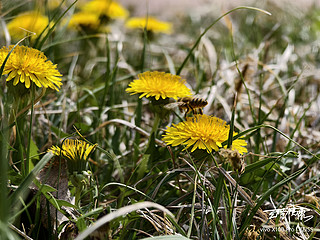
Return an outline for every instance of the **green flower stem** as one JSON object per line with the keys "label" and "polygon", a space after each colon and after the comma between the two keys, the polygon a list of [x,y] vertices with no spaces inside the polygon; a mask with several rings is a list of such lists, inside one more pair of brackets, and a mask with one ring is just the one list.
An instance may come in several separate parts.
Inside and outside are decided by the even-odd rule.
{"label": "green flower stem", "polygon": [[25,171],[26,175],[28,174],[30,169],[29,170],[30,153],[31,139],[32,131],[33,119],[35,96],[35,86],[36,85],[32,84],[32,88],[31,105],[30,121],[30,125],[28,135],[28,143],[26,156],[26,160]]}
{"label": "green flower stem", "polygon": [[80,186],[79,188],[77,185],[75,192],[75,205],[78,207],[80,207],[80,199],[82,190]]}
{"label": "green flower stem", "polygon": [[[141,126],[142,112],[142,99],[140,98],[138,98],[137,102],[137,106],[135,114],[136,114],[135,119],[135,124],[138,128],[139,127]],[[135,164],[136,163],[140,152],[139,151],[138,147],[140,142],[141,137],[139,133],[136,133],[134,141],[134,145],[136,146],[134,150],[133,160]]]}
{"label": "green flower stem", "polygon": [[146,152],[153,152],[154,147],[155,149],[155,144],[156,134],[160,124],[160,117],[158,113],[156,112],[155,111],[155,116],[153,125],[148,141],[147,148]]}
{"label": "green flower stem", "polygon": [[80,208],[80,202],[81,194],[83,190],[83,181],[82,183],[83,178],[84,178],[82,174],[78,174],[77,172],[73,172],[73,174],[71,176],[71,181],[75,188],[75,205]]}
{"label": "green flower stem", "polygon": [[[41,92],[39,96],[36,96],[38,97],[34,99],[34,101],[19,111],[15,116],[15,118],[17,118],[21,115],[25,113],[25,112],[31,108],[37,103],[40,101],[40,100],[44,95],[46,91],[46,89],[47,88],[43,87]],[[34,95],[32,96],[34,97]]]}
{"label": "green flower stem", "polygon": [[153,125],[148,141],[147,148],[146,148],[144,156],[143,156],[139,166],[138,167],[137,171],[138,175],[138,179],[142,179],[143,175],[147,172],[148,166],[150,162],[154,157],[154,153],[156,152],[156,148],[155,144],[156,134],[160,124],[160,118],[159,113],[155,112],[155,116]]}
{"label": "green flower stem", "polygon": [[159,113],[156,112],[155,115],[153,126],[151,132],[151,136],[153,132],[155,135],[159,127],[160,123],[160,117]]}

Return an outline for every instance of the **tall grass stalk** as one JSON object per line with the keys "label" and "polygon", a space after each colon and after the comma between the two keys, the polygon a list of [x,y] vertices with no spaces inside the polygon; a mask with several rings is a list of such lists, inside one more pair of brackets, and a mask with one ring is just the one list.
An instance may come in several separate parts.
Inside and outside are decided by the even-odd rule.
{"label": "tall grass stalk", "polygon": [[[10,232],[8,224],[9,212],[9,204],[7,200],[8,198],[8,188],[7,186],[8,182],[8,178],[7,174],[8,170],[8,160],[7,156],[8,152],[8,144],[9,135],[8,124],[8,120],[5,116],[1,121],[0,152],[0,159],[1,157],[0,164],[0,216],[1,232],[0,237],[1,235],[1,239],[7,239]],[[4,114],[6,113],[1,113]]]}
{"label": "tall grass stalk", "polygon": [[191,56],[193,52],[196,48],[200,42],[203,36],[218,22],[224,17],[235,11],[242,9],[253,10],[258,11],[264,13],[268,15],[270,15],[272,14],[264,10],[258,8],[245,6],[239,6],[241,7],[237,7],[229,11],[222,15],[218,18],[206,28],[205,29],[200,35],[193,46],[189,51],[186,57],[177,71],[177,75],[179,75],[187,62]]}

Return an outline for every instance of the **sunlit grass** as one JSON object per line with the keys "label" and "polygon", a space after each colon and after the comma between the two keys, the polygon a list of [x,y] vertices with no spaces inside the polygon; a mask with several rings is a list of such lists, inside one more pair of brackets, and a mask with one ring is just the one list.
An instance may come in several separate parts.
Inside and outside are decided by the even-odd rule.
{"label": "sunlit grass", "polygon": [[[129,23],[134,13],[106,0],[92,1],[90,6],[100,10],[89,10],[94,22],[85,23],[85,2],[80,0],[72,3],[66,1],[51,6],[30,1],[22,5],[4,4],[3,9],[0,48],[6,50],[1,59],[0,75],[2,80],[0,115],[1,120],[0,209],[0,239],[86,239],[144,239],[152,236],[156,239],[295,239],[312,239],[319,236],[319,157],[320,126],[318,66],[320,58],[318,39],[320,32],[317,8],[302,14],[271,5],[263,9],[252,7],[237,7],[219,15],[198,12],[198,17],[187,14],[170,19],[144,18],[142,27],[133,28]],[[35,11],[49,18],[42,30],[20,29],[18,40],[9,23],[26,11]],[[26,54],[17,58],[12,46],[24,37],[16,48],[27,47],[37,56],[47,56],[40,66]],[[202,99],[206,104],[180,100],[186,96]],[[289,212],[286,217],[272,217],[275,209]],[[306,216],[298,218],[291,209],[305,210]],[[52,75],[53,68],[56,81],[52,83],[43,77]],[[169,24],[165,31],[159,31],[159,22]],[[291,227],[294,231],[280,231],[282,226]],[[75,16],[80,16],[80,22],[74,23]]]}

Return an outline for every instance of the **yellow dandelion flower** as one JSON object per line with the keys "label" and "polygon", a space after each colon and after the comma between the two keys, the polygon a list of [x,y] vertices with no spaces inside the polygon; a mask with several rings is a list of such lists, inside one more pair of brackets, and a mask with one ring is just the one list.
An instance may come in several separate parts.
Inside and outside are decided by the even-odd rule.
{"label": "yellow dandelion flower", "polygon": [[[197,149],[206,149],[209,154],[213,150],[218,151],[222,147],[222,143],[228,139],[229,129],[230,131],[230,126],[226,124],[226,122],[221,119],[212,116],[202,115],[196,115],[193,117],[188,117],[186,121],[175,124],[171,127],[167,128],[163,140],[168,144],[173,146],[184,145],[188,148],[192,146],[191,153]],[[244,147],[248,144],[242,139],[237,139],[233,141],[232,150],[238,150],[240,154],[247,152],[247,149]],[[236,134],[234,132],[234,137]]]}
{"label": "yellow dandelion flower", "polygon": [[97,145],[98,144],[91,145],[84,141],[79,140],[75,139],[66,139],[63,143],[61,149],[57,146],[52,146],[47,152],[51,152],[56,155],[59,156],[63,157],[69,161],[67,161],[68,169],[69,173],[72,174],[75,172],[81,172],[87,169],[86,167],[87,165],[90,154],[94,151]]}
{"label": "yellow dandelion flower", "polygon": [[145,27],[147,31],[157,32],[170,34],[172,30],[172,24],[168,22],[160,21],[152,17],[133,17],[135,18],[130,18],[126,23],[126,27],[134,29],[137,28],[144,29]]}
{"label": "yellow dandelion flower", "polygon": [[47,17],[42,15],[38,12],[33,11],[31,12],[27,12],[22,14],[18,16],[8,23],[7,27],[10,34],[12,38],[16,39],[20,39],[24,37],[32,32],[37,34],[38,35],[46,28],[49,22],[48,18]]}
{"label": "yellow dandelion flower", "polygon": [[59,7],[59,6],[61,2],[58,0],[50,0],[52,1],[48,1],[47,4],[47,5],[50,10],[54,10],[55,8]]}
{"label": "yellow dandelion flower", "polygon": [[[31,48],[24,46],[16,46],[7,61],[4,68],[3,75],[8,74],[6,81],[9,81],[13,79],[13,86],[17,85],[19,82],[24,83],[26,88],[30,88],[31,82],[33,82],[39,87],[51,88],[59,91],[60,86],[62,85],[60,76],[62,76],[57,69],[57,66],[47,59],[43,52],[36,49]],[[0,67],[3,63],[8,54],[14,46],[12,45],[8,47],[2,47],[0,50]]]}
{"label": "yellow dandelion flower", "polygon": [[99,27],[100,23],[99,16],[95,14],[89,12],[85,12],[84,11],[73,14],[73,15],[69,22],[68,27],[71,28],[76,28],[80,26],[83,27],[91,29],[96,29]]}
{"label": "yellow dandelion flower", "polygon": [[61,149],[57,146],[52,146],[48,151],[58,156],[62,156],[67,158],[68,160],[75,161],[87,161],[89,156],[94,150],[96,148],[97,144],[93,145],[88,144],[87,142],[75,139],[66,139],[63,143]]}
{"label": "yellow dandelion flower", "polygon": [[47,1],[46,3],[49,10],[53,10],[57,8],[61,5],[63,7],[67,6],[66,5],[66,2],[64,2],[61,4],[62,1],[60,0],[49,0],[51,1]]}
{"label": "yellow dandelion flower", "polygon": [[156,72],[145,72],[141,74],[138,74],[139,79],[137,79],[131,82],[125,92],[131,93],[131,95],[136,94],[140,94],[141,92],[140,98],[144,97],[155,97],[156,100],[159,100],[160,96],[163,99],[168,98],[172,98],[177,99],[182,97],[191,96],[191,90],[185,86],[185,81],[179,76],[168,73],[160,72],[154,71]]}
{"label": "yellow dandelion flower", "polygon": [[129,15],[127,10],[121,6],[121,5],[116,2],[112,0],[93,0],[82,6],[82,10],[84,11],[93,13],[99,16],[104,16],[108,17],[112,19],[124,19]]}

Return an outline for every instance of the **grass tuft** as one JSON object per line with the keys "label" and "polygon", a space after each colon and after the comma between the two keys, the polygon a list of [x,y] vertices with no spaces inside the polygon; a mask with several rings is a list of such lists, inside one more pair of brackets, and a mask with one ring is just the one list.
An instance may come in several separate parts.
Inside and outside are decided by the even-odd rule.
{"label": "grass tuft", "polygon": [[[320,91],[318,72],[320,47],[318,41],[320,33],[319,9],[314,8],[303,11],[272,3],[264,6],[239,6],[220,14],[209,6],[162,19],[161,26],[149,12],[140,27],[126,28],[129,17],[117,16],[117,5],[110,4],[108,11],[100,11],[102,2],[91,0],[98,8],[90,14],[94,23],[85,22],[89,17],[74,25],[68,25],[74,16],[89,14],[81,5],[82,1],[39,2],[31,0],[15,7],[9,0],[2,5],[0,46],[21,45],[40,49],[59,71],[63,85],[57,91],[50,88],[50,83],[58,81],[50,76],[51,69],[30,61],[21,65],[10,63],[14,47],[7,55],[0,50],[1,80],[0,109],[0,239],[159,239],[315,239],[319,238],[320,193],[319,189]],[[30,29],[34,26],[26,26],[25,37],[14,40],[14,30],[8,28],[10,21],[26,11],[36,10],[50,20],[36,36]],[[38,80],[29,69],[29,64],[39,68]],[[134,17],[136,5],[131,5],[130,16]],[[172,33],[160,27],[172,25]],[[17,75],[7,81],[9,73]],[[30,88],[25,87],[28,80],[32,82]],[[38,88],[37,80],[42,83],[42,89]],[[182,84],[186,89],[177,89]]]}

